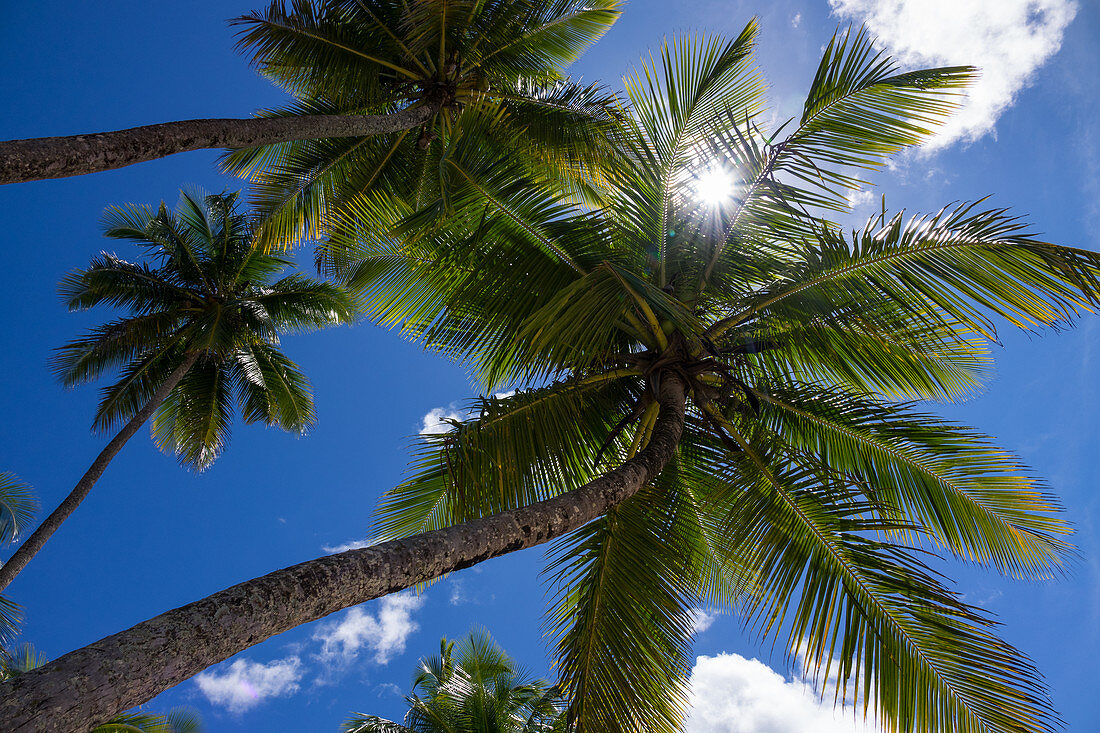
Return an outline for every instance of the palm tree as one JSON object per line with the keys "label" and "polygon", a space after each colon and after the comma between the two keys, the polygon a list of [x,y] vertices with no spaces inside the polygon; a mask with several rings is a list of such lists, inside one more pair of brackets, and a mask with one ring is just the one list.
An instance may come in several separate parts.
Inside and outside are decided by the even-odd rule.
{"label": "palm tree", "polygon": [[529,679],[485,632],[472,632],[461,640],[455,654],[455,643],[442,638],[439,655],[421,658],[411,694],[405,698],[409,706],[403,725],[375,716],[356,713],[340,727],[344,733],[550,733],[561,730],[563,705],[559,692],[544,681]]}
{"label": "palm tree", "polygon": [[254,219],[237,209],[237,194],[203,195],[183,192],[177,211],[132,205],[110,208],[105,216],[106,236],[142,245],[155,265],[130,263],[106,252],[93,259],[89,268],[73,272],[62,281],[60,291],[70,309],[81,310],[103,305],[127,309],[131,312],[60,348],[52,361],[60,380],[69,387],[95,379],[112,369],[121,368],[120,380],[103,390],[92,428],[104,432],[122,426],[63,502],[39,526],[0,569],[0,590],[6,587],[85,498],[113,458],[146,421],[153,416],[152,435],[162,450],[175,454],[183,464],[200,471],[212,463],[229,440],[234,401],[240,405],[244,419],[303,434],[316,420],[307,381],[295,364],[278,349],[280,333],[317,329],[355,319],[355,304],[342,288],[295,274],[275,279],[290,263],[253,247]]}
{"label": "palm tree", "polygon": [[[560,593],[549,617],[570,724],[580,730],[676,730],[683,719],[693,613],[699,601],[736,608],[755,629],[862,699],[888,731],[1053,731],[1059,726],[1037,671],[1022,654],[993,634],[993,620],[949,590],[921,558],[937,552],[1024,578],[1057,576],[1067,562],[1067,525],[1043,484],[983,435],[919,411],[916,400],[959,400],[980,388],[998,324],[1057,329],[1100,300],[1100,254],[1043,242],[1004,210],[966,203],[925,217],[879,214],[848,235],[828,218],[847,211],[850,192],[889,155],[922,141],[953,108],[973,69],[951,68],[902,72],[861,33],[840,34],[827,46],[802,112],[788,134],[761,131],[763,84],[751,60],[755,24],[732,41],[681,38],[627,81],[632,111],[621,136],[629,156],[607,171],[608,205],[592,211],[493,148],[448,142],[468,181],[423,208],[395,199],[376,204],[393,230],[344,232],[329,245],[332,266],[363,295],[371,317],[468,366],[487,386],[518,385],[512,397],[479,400],[474,418],[420,446],[409,478],[382,502],[378,544],[286,568],[183,606],[57,660],[54,669],[0,687],[0,713],[17,731],[45,708],[56,730],[142,701],[208,666],[288,628],[490,558],[557,539],[550,568]],[[698,194],[716,187],[721,195],[706,203]]]}
{"label": "palm tree", "polygon": [[[172,709],[166,716],[146,713],[123,713],[92,729],[90,733],[202,733],[203,727],[201,720],[194,712],[183,708]],[[32,644],[24,644],[14,649],[0,648],[0,680],[11,680],[46,663],[47,659]]]}
{"label": "palm tree", "polygon": [[[450,127],[461,106],[484,97],[499,101],[519,122],[501,131],[500,139],[532,119],[547,129],[581,123],[580,104],[598,104],[598,92],[562,82],[560,71],[606,30],[618,16],[618,0],[460,0],[419,0],[413,4],[394,0],[295,0],[288,12],[284,0],[274,0],[267,9],[233,20],[243,27],[240,47],[252,51],[259,70],[294,94],[297,100],[285,109],[253,119],[205,119],[166,123],[103,133],[0,142],[0,184],[99,172],[186,151],[210,148],[259,149],[251,162],[262,161],[274,178],[292,175],[298,166],[320,165],[311,178],[334,167],[325,177],[356,186],[369,185],[373,169],[386,153],[408,141],[423,144]],[[322,141],[309,145],[284,145],[289,141]]]}
{"label": "palm tree", "polygon": [[470,144],[505,147],[520,160],[555,167],[557,182],[580,197],[592,197],[588,178],[605,157],[618,112],[619,100],[596,85],[583,86],[562,76],[560,68],[575,59],[618,18],[618,0],[578,1],[502,0],[456,4],[440,0],[412,3],[378,0],[371,2],[296,3],[288,15],[281,2],[235,21],[243,26],[240,47],[249,51],[261,72],[296,95],[294,104],[265,114],[276,117],[328,114],[368,114],[409,104],[417,99],[435,99],[433,117],[417,131],[410,128],[384,135],[298,140],[228,153],[223,162],[229,172],[252,179],[254,205],[265,215],[264,238],[270,244],[288,244],[303,238],[318,239],[342,219],[371,220],[379,195],[421,202],[440,198],[462,171],[447,168],[444,152],[453,139],[476,136]]}

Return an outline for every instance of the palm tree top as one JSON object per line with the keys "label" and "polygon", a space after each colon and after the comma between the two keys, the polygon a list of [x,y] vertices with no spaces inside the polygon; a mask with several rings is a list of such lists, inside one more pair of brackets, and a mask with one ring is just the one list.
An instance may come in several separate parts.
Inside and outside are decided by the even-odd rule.
{"label": "palm tree top", "polygon": [[[693,605],[704,603],[739,609],[758,632],[804,654],[811,670],[832,670],[857,689],[892,730],[971,731],[1052,730],[1058,726],[1039,676],[1024,656],[992,635],[992,620],[951,592],[920,555],[930,549],[1031,579],[1059,574],[1071,553],[1061,509],[1042,482],[984,436],[920,411],[915,400],[959,400],[981,388],[998,324],[1057,329],[1100,303],[1100,254],[1041,241],[1018,217],[980,202],[959,204],[929,216],[878,215],[850,234],[829,218],[849,211],[849,195],[893,154],[925,140],[956,106],[975,70],[964,66],[904,72],[859,29],[840,33],[827,46],[800,117],[779,130],[765,130],[764,85],[750,55],[757,30],[751,22],[736,39],[676,38],[626,80],[630,114],[618,139],[624,152],[607,172],[604,206],[582,207],[494,148],[452,140],[442,156],[458,181],[444,198],[419,206],[395,198],[374,204],[371,221],[389,221],[384,231],[366,225],[333,235],[327,245],[331,268],[363,295],[370,318],[466,365],[492,390],[520,387],[512,397],[478,400],[471,419],[447,434],[424,437],[406,481],[383,498],[377,529],[380,539],[402,537],[522,507],[581,486],[646,447],[658,418],[657,392],[664,379],[687,385],[686,424],[677,455],[654,482],[555,546],[548,573],[560,591],[548,620],[572,719],[581,730],[678,730],[686,706]],[[725,190],[711,202],[698,198],[697,181],[718,174]]]}
{"label": "palm tree top", "polygon": [[580,57],[585,48],[601,36],[619,16],[620,0],[462,0],[401,2],[397,0],[295,0],[291,4],[277,0],[265,9],[233,19],[241,28],[238,48],[251,54],[253,62],[264,75],[301,97],[377,107],[422,103],[446,108],[478,97],[494,86],[510,87],[530,81],[547,82],[562,79],[562,69]]}
{"label": "palm tree top", "polygon": [[441,639],[439,654],[422,658],[418,663],[411,694],[405,698],[409,708],[402,725],[375,716],[357,713],[341,726],[344,733],[492,733],[547,733],[562,730],[564,705],[560,692],[545,681],[531,678],[482,630],[475,630],[457,642]]}
{"label": "palm tree top", "polygon": [[280,275],[292,262],[254,246],[255,218],[239,209],[237,193],[210,195],[184,190],[177,208],[131,205],[109,208],[104,217],[106,237],[132,242],[142,248],[145,261],[134,263],[105,252],[94,258],[88,268],[75,271],[63,279],[59,290],[68,308],[75,310],[107,305],[126,314],[61,347],[51,363],[65,386],[75,386],[120,368],[120,379],[105,389],[93,423],[96,430],[106,430],[132,417],[180,363],[191,355],[197,362],[155,413],[153,434],[163,449],[175,452],[186,463],[202,469],[210,464],[228,439],[233,401],[239,402],[246,422],[262,422],[302,433],[316,420],[305,377],[279,348],[280,336],[353,321],[357,315],[351,298],[339,287],[298,274]]}
{"label": "palm tree top", "polygon": [[226,170],[252,180],[252,201],[266,220],[260,234],[269,246],[288,246],[302,239],[319,239],[339,225],[341,217],[363,218],[362,207],[378,196],[393,195],[428,200],[449,187],[449,174],[440,165],[440,150],[447,140],[475,130],[466,118],[493,120],[479,144],[505,146],[529,165],[553,167],[557,183],[581,197],[589,195],[589,179],[596,177],[620,108],[619,98],[596,85],[584,86],[565,77],[563,70],[608,29],[619,15],[619,0],[555,0],[479,0],[468,2],[369,0],[362,2],[329,1],[278,3],[234,20],[240,27],[239,49],[249,54],[261,73],[287,88],[297,99],[284,108],[261,113],[266,116],[383,114],[422,105],[434,110],[424,125],[383,135],[292,142],[232,151],[223,159]]}

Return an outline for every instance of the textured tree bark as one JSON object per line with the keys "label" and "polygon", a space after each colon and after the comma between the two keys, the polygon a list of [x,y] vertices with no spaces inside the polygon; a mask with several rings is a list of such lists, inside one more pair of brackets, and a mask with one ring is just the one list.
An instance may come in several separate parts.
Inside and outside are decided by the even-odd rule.
{"label": "textured tree bark", "polygon": [[316,559],[248,581],[171,611],[68,654],[40,668],[0,684],[0,719],[12,733],[83,731],[186,680],[202,670],[276,634],[352,606],[507,553],[541,544],[578,528],[630,496],[661,472],[676,450],[684,426],[685,384],[676,374],[666,374],[660,383],[660,414],[648,446],[618,468],[573,491],[548,500],[453,527]]}
{"label": "textured tree bark", "polygon": [[411,129],[429,120],[439,107],[431,105],[420,105],[383,115],[312,115],[276,118],[228,119],[201,119],[157,124],[109,132],[70,136],[35,138],[0,142],[0,184],[73,176],[114,169],[187,151],[212,148],[245,148],[297,140],[365,136]]}
{"label": "textured tree bark", "polygon": [[149,401],[104,448],[70,493],[54,511],[48,516],[22,544],[7,562],[0,566],[0,590],[5,589],[44,545],[51,536],[82,502],[113,459],[127,442],[148,419],[192,367],[199,356],[199,352],[193,352],[181,363],[158,389]]}

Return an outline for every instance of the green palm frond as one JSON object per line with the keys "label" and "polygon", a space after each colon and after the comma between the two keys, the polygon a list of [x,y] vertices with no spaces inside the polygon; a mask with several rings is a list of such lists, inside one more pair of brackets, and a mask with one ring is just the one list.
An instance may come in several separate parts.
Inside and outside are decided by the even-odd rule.
{"label": "green palm frond", "polygon": [[[897,400],[927,399],[949,401],[965,399],[979,392],[991,371],[991,360],[986,340],[961,325],[951,326],[901,314],[878,311],[871,304],[857,304],[828,313],[799,319],[780,317],[758,319],[749,329],[753,342],[765,344],[766,348],[746,358],[768,374],[785,374],[789,380],[827,384],[846,390],[881,394]],[[891,303],[887,310],[897,310]]]}
{"label": "green palm frond", "polygon": [[632,146],[646,177],[655,177],[645,186],[637,186],[631,175],[616,187],[625,190],[620,199],[629,207],[626,226],[639,229],[646,247],[652,247],[658,273],[657,284],[663,288],[672,274],[669,270],[669,250],[680,223],[673,208],[679,204],[690,176],[699,166],[702,145],[715,134],[716,119],[753,117],[762,110],[763,83],[752,62],[751,53],[757,31],[756,23],[751,21],[735,40],[723,43],[720,39],[680,39],[662,46],[659,67],[653,59],[627,79],[627,88],[640,137]]}
{"label": "green palm frond", "polygon": [[1100,299],[1100,254],[1047,243],[1032,237],[1025,224],[1002,209],[978,210],[976,202],[942,210],[934,216],[905,219],[899,214],[881,226],[873,220],[849,242],[837,232],[821,230],[798,275],[788,276],[756,295],[753,304],[742,313],[723,320],[710,329],[714,335],[759,313],[776,313],[785,308],[802,309],[813,300],[835,303],[859,302],[862,296],[873,302],[889,298],[918,317],[940,314],[995,341],[996,325],[986,313],[992,313],[1021,328],[1064,326]]}
{"label": "green palm frond", "polygon": [[760,633],[772,636],[788,631],[787,647],[804,655],[806,667],[817,677],[834,675],[841,691],[850,688],[891,731],[1055,731],[1059,727],[1037,670],[1015,649],[991,634],[995,623],[942,586],[936,573],[909,552],[882,538],[884,533],[909,530],[910,526],[879,517],[874,505],[837,483],[823,485],[819,467],[791,460],[782,461],[730,428],[742,451],[734,471],[739,489],[727,504],[727,528],[747,567],[756,568],[758,593],[747,602],[745,611]]}
{"label": "green palm frond", "polygon": [[403,725],[373,715],[355,714],[340,729],[346,733],[448,733],[459,731],[474,733],[551,733],[561,714],[562,702],[560,693],[544,681],[530,678],[484,631],[475,630],[456,643],[443,638],[440,644],[440,654],[421,658],[414,681],[412,694],[405,698],[409,706]]}
{"label": "green palm frond", "polygon": [[303,434],[317,421],[309,383],[296,364],[290,360],[279,350],[261,342],[240,348],[236,356],[236,365],[231,368],[237,388],[245,422],[261,422],[267,425],[276,425],[285,430]]}
{"label": "green palm frond", "polygon": [[38,508],[38,503],[31,486],[20,480],[15,474],[8,472],[0,472],[0,544],[9,543],[21,536],[31,523]]}
{"label": "green palm frond", "polygon": [[572,702],[567,714],[579,731],[680,731],[687,702],[687,682],[691,664],[692,608],[696,597],[692,570],[696,560],[691,543],[691,514],[681,507],[686,498],[671,490],[651,485],[583,529],[554,544],[548,569],[559,592],[548,617],[548,633],[557,640],[557,669],[560,683]]}
{"label": "green palm frond", "polygon": [[624,379],[565,382],[547,387],[522,391],[507,397],[482,398],[468,405],[473,416],[445,434],[422,436],[408,470],[409,478],[384,496],[376,515],[375,530],[378,540],[392,539],[448,526],[554,496],[587,482],[597,473],[596,456],[618,416],[628,414],[636,397],[626,374]]}
{"label": "green palm frond", "polygon": [[807,387],[758,395],[763,405],[762,422],[781,436],[788,445],[815,455],[821,463],[869,485],[868,491],[883,501],[902,509],[901,516],[912,518],[932,540],[959,556],[995,565],[1000,571],[1026,577],[1046,577],[1064,568],[1069,550],[1064,537],[1070,532],[1058,504],[1042,484],[1024,471],[1014,458],[978,434],[906,406],[888,405]]}
{"label": "green palm frond", "polygon": [[416,733],[413,730],[397,723],[376,716],[360,713],[353,713],[351,717],[341,724],[341,733]]}
{"label": "green palm frond", "polygon": [[232,384],[220,364],[211,358],[198,362],[183,378],[178,389],[170,393],[155,413],[152,424],[152,436],[162,451],[176,455],[180,462],[201,471],[209,466],[228,443],[232,418],[233,398]]}

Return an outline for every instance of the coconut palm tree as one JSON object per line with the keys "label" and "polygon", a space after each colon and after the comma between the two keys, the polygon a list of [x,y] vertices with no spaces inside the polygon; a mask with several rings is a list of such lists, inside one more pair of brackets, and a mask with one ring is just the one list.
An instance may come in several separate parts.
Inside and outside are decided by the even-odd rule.
{"label": "coconut palm tree", "polygon": [[136,703],[263,639],[332,612],[500,555],[556,539],[549,570],[559,592],[549,618],[570,723],[580,731],[677,730],[683,719],[694,606],[702,602],[735,608],[754,629],[854,695],[891,731],[1053,731],[1059,724],[1034,665],[993,633],[994,620],[963,601],[925,561],[938,553],[1028,579],[1058,575],[1066,565],[1068,530],[1056,501],[1024,467],[982,435],[919,410],[919,400],[957,400],[980,389],[998,325],[1057,329],[1100,300],[1100,254],[1041,241],[1016,217],[978,201],[918,217],[881,213],[848,234],[829,219],[845,215],[852,190],[888,156],[925,139],[953,108],[974,71],[966,67],[901,72],[862,32],[841,33],[828,45],[800,115],[787,129],[763,131],[763,84],[751,58],[755,24],[734,40],[688,38],[672,41],[627,81],[632,110],[621,135],[626,157],[607,171],[608,205],[593,211],[496,149],[450,139],[446,155],[464,172],[445,200],[419,207],[396,197],[374,203],[391,230],[343,230],[327,249],[329,265],[361,293],[370,317],[467,366],[491,390],[511,384],[515,395],[476,401],[473,417],[448,434],[424,438],[409,477],[381,504],[377,544],[279,570],[171,611],[59,659],[55,668],[0,689],[0,713],[18,730],[46,708],[56,729]]}
{"label": "coconut palm tree", "polygon": [[93,259],[88,269],[74,271],[61,282],[60,293],[72,311],[111,305],[129,313],[60,348],[52,360],[60,380],[69,387],[93,380],[119,367],[120,379],[103,390],[92,427],[98,432],[120,428],[70,493],[0,568],[0,589],[6,587],[85,498],[117,453],[151,416],[153,437],[162,450],[176,455],[182,464],[201,471],[212,463],[228,442],[235,401],[247,423],[260,422],[302,434],[315,422],[308,381],[279,347],[279,334],[320,328],[354,320],[355,304],[342,288],[295,274],[275,279],[291,262],[259,251],[253,244],[254,219],[238,210],[236,194],[209,195],[183,192],[177,211],[133,205],[110,208],[105,215],[106,237],[134,242],[145,249],[148,262],[135,264],[105,252]]}
{"label": "coconut palm tree", "polygon": [[529,679],[486,633],[475,631],[460,640],[456,654],[455,643],[442,638],[439,655],[421,658],[415,677],[412,694],[406,697],[409,708],[402,725],[373,715],[356,713],[340,727],[344,733],[551,733],[562,729],[564,706],[557,690],[544,681]]}
{"label": "coconut palm tree", "polygon": [[[317,206],[324,194],[307,190],[313,185],[330,190],[334,182],[351,187],[370,186],[380,164],[397,152],[396,167],[404,169],[400,148],[428,144],[431,138],[449,129],[462,106],[485,97],[494,100],[511,122],[498,133],[500,141],[531,123],[553,138],[576,138],[589,111],[605,116],[600,92],[563,81],[560,72],[617,19],[619,0],[459,0],[421,0],[411,3],[388,0],[294,0],[288,11],[285,0],[275,0],[267,8],[233,20],[242,27],[241,47],[251,53],[261,72],[290,91],[297,99],[284,109],[252,119],[205,119],[166,123],[103,133],[0,142],[0,184],[69,176],[117,168],[186,151],[209,148],[259,149],[233,161],[242,170],[261,163],[273,180],[263,182],[274,187],[300,169],[310,171],[309,181],[291,183],[295,208]],[[286,145],[301,140],[319,141],[308,145]]]}
{"label": "coconut palm tree", "polygon": [[[182,708],[171,710],[166,716],[147,713],[123,713],[92,729],[90,733],[201,733],[203,729],[201,719],[192,711]],[[46,663],[47,659],[31,644],[24,644],[14,649],[0,648],[0,680],[13,679]]]}

